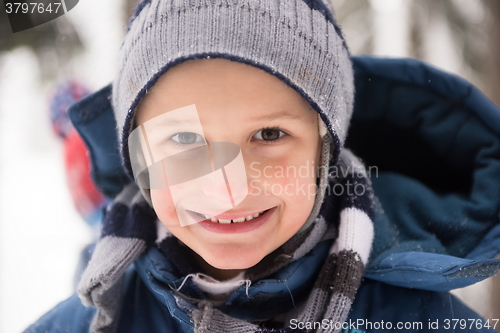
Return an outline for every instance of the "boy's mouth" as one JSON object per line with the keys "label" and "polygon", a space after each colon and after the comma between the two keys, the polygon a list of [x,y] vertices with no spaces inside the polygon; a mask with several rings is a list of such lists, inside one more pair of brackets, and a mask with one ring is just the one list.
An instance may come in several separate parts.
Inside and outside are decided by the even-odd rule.
{"label": "boy's mouth", "polygon": [[206,219],[204,220],[210,221],[215,223],[226,224],[235,223],[239,223],[256,219],[268,212],[271,209],[268,209],[257,213],[246,215],[240,217],[229,219],[225,219],[214,217],[208,216],[208,215],[195,212],[194,213],[200,217]]}

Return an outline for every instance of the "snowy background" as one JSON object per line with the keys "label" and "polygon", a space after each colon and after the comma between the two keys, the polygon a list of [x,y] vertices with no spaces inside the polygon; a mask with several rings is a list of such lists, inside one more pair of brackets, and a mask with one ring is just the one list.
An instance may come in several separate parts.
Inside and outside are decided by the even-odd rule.
{"label": "snowy background", "polygon": [[59,74],[57,80],[40,83],[40,71],[35,54],[27,47],[17,48],[1,57],[0,66],[0,332],[5,333],[21,332],[59,302],[69,297],[73,292],[73,277],[80,252],[85,245],[91,241],[92,234],[74,207],[66,182],[61,143],[51,129],[48,108],[49,93],[56,83],[66,78],[75,78],[95,91],[111,82],[115,71],[114,64],[122,36],[121,1],[82,0],[72,11],[65,15],[77,29],[83,44],[84,52],[72,60],[65,70]]}

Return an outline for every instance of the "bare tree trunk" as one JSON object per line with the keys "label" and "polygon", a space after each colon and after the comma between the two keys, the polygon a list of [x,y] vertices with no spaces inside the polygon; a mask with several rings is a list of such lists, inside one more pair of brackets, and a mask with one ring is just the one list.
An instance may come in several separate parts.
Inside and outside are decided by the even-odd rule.
{"label": "bare tree trunk", "polygon": [[123,10],[124,24],[126,25],[128,22],[130,17],[134,14],[134,10],[137,4],[140,0],[124,0],[123,3]]}
{"label": "bare tree trunk", "polygon": [[485,82],[487,82],[489,88],[487,92],[490,98],[500,107],[500,1],[496,0],[485,0],[485,8],[489,16],[488,19],[488,30],[490,34],[489,45],[490,43],[489,54],[490,54],[489,65],[487,69],[484,73],[485,77]]}
{"label": "bare tree trunk", "polygon": [[[500,274],[498,274],[493,278],[492,291],[492,307],[493,319],[499,319],[500,317]],[[497,324],[496,330],[500,332],[500,329]]]}
{"label": "bare tree trunk", "polygon": [[[485,72],[485,81],[488,86],[488,96],[500,107],[500,1],[496,0],[485,0],[485,7],[489,15],[488,24],[488,30],[490,33],[489,45],[490,45],[489,51],[490,55],[489,68]],[[492,305],[492,314],[493,318],[498,319],[500,318],[500,273],[494,277],[492,283]],[[495,328],[500,332],[500,327]]]}

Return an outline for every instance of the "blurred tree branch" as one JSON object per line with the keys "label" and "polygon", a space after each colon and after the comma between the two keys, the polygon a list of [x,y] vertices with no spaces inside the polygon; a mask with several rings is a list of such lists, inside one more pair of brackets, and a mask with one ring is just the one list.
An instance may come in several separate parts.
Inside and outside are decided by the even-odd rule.
{"label": "blurred tree branch", "polygon": [[14,50],[15,48],[24,46],[29,48],[36,54],[41,72],[41,79],[53,79],[59,76],[60,72],[69,62],[74,55],[81,51],[82,45],[80,38],[76,30],[69,20],[63,16],[44,24],[30,29],[15,33],[12,32],[7,15],[1,5],[0,16],[0,56],[4,53]]}
{"label": "blurred tree branch", "polygon": [[127,25],[130,18],[134,13],[135,8],[138,2],[140,2],[140,0],[124,0],[123,3],[123,8],[124,18],[123,20],[125,25]]}
{"label": "blurred tree branch", "polygon": [[[485,73],[485,79],[488,84],[488,93],[491,99],[500,107],[500,0],[483,0],[488,12],[489,16],[487,20],[487,26],[489,33],[489,65]],[[492,310],[493,318],[500,318],[500,274],[498,274],[493,278],[492,295]],[[500,254],[496,257],[500,260]],[[500,332],[500,327],[496,330]]]}
{"label": "blurred tree branch", "polygon": [[329,0],[334,9],[336,18],[340,24],[345,35],[350,49],[353,54],[369,54],[373,53],[373,24],[372,20],[373,16],[373,10],[371,7],[369,0]]}
{"label": "blurred tree branch", "polygon": [[[487,10],[488,16],[486,21],[486,25],[489,37],[488,47],[489,58],[488,65],[485,69],[486,81],[489,87],[488,92],[491,99],[500,107],[500,0],[483,0],[484,3]],[[497,312],[499,318],[500,316],[500,283],[498,283],[497,292]]]}

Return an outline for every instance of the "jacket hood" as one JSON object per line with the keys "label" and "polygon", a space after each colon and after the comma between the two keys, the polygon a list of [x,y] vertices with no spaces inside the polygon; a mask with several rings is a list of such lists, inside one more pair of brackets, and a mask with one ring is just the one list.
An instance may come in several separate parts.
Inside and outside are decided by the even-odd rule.
{"label": "jacket hood", "polygon": [[378,199],[375,221],[375,242],[365,276],[377,280],[399,286],[438,291],[444,291],[473,284],[500,271],[500,260],[490,260],[500,253],[500,110],[476,88],[461,78],[442,72],[419,61],[406,59],[398,60],[361,57],[354,59],[356,90],[355,110],[346,144],[352,151],[363,159],[367,167],[376,166],[378,173],[370,172],[375,194]]}
{"label": "jacket hood", "polygon": [[[363,160],[368,169],[376,197],[375,222],[375,238],[365,277],[394,285],[436,291],[444,291],[469,285],[500,272],[500,260],[494,258],[500,251],[500,110],[471,84],[455,76],[442,72],[416,60],[401,60],[366,57],[353,57],[356,91],[355,108],[345,145]],[[111,84],[73,105],[69,111],[71,120],[89,148],[92,166],[92,176],[98,188],[109,197],[115,197],[129,180],[121,164],[114,116],[110,101]]]}
{"label": "jacket hood", "polygon": [[[311,288],[320,271],[327,256],[332,242],[328,240],[320,243],[305,256],[293,262],[266,278],[248,285],[243,285],[234,291],[220,308],[221,311],[229,315],[243,320],[250,321],[262,319],[263,313],[267,317],[272,317],[294,309],[296,302],[304,301],[311,292]],[[150,293],[133,293],[140,301],[134,300],[139,304],[147,304],[151,303],[148,299],[153,298],[164,306],[145,310],[156,314],[151,316],[152,320],[157,321],[156,327],[169,327],[161,321],[168,320],[167,310],[179,325],[188,327],[188,332],[192,325],[188,313],[196,307],[186,300],[200,300],[206,297],[195,283],[179,274],[177,269],[156,247],[151,247],[148,251],[142,254],[134,263],[135,270]],[[140,316],[142,309],[137,309],[135,315]],[[175,289],[174,293],[166,292]]]}

